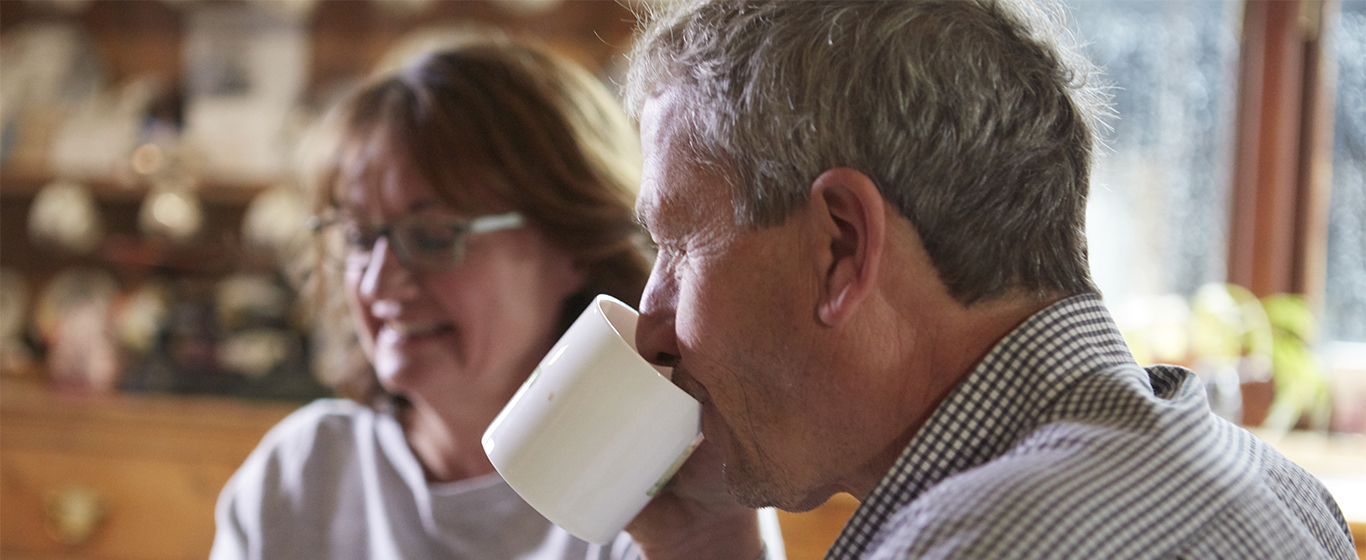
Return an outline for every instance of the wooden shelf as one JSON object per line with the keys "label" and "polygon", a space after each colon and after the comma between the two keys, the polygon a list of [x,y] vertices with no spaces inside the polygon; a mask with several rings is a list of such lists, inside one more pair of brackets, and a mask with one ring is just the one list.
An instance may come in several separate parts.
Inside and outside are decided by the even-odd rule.
{"label": "wooden shelf", "polygon": [[[208,204],[231,206],[245,206],[258,195],[273,186],[275,182],[256,182],[246,183],[206,180],[199,184],[196,191],[202,201]],[[112,177],[92,178],[72,177],[72,181],[85,185],[98,201],[127,202],[140,200],[148,193],[149,185],[136,179]],[[20,168],[14,169],[0,169],[0,199],[24,199],[31,198],[46,185],[57,179],[56,175],[46,171]]]}

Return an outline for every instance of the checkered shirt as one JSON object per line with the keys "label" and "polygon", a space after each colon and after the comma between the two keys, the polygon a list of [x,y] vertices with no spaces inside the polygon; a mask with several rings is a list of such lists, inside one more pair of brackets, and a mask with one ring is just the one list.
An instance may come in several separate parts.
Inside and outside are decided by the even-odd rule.
{"label": "checkered shirt", "polygon": [[874,490],[866,497],[826,556],[827,560],[924,558],[1009,559],[1077,558],[1086,559],[1209,558],[1247,559],[1356,558],[1347,526],[1335,502],[1318,481],[1246,431],[1211,414],[1202,384],[1187,370],[1171,366],[1137,367],[1099,296],[1088,294],[1066,299],[1033,316],[998,343],[928,419]]}

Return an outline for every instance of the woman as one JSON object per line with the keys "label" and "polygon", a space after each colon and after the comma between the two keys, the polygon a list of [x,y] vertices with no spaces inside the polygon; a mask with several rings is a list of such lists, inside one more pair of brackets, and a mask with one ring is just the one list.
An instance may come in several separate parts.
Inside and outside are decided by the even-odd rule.
{"label": "woman", "polygon": [[305,407],[275,427],[222,491],[212,558],[618,558],[636,556],[626,535],[605,547],[579,541],[537,515],[496,474],[479,444],[483,431],[569,324],[598,292],[636,303],[649,273],[632,207],[639,162],[637,138],[610,94],[582,69],[541,51],[484,35],[427,56],[352,93],[330,115],[335,142],[317,180],[319,242],[337,247],[320,260],[312,279],[316,294],[344,293],[350,321],[324,321],[324,326],[342,326],[357,339],[364,357],[332,352],[348,370],[337,378],[338,389],[352,400],[321,400]]}

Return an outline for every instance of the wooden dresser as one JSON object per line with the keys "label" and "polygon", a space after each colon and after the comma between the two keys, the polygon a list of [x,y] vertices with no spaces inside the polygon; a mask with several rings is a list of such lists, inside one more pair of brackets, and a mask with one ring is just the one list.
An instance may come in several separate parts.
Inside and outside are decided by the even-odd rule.
{"label": "wooden dresser", "polygon": [[181,559],[208,557],[214,530],[213,509],[220,489],[269,428],[300,405],[290,403],[258,402],[206,397],[108,395],[104,396],[59,396],[36,384],[7,381],[0,385],[0,555],[6,558]]}

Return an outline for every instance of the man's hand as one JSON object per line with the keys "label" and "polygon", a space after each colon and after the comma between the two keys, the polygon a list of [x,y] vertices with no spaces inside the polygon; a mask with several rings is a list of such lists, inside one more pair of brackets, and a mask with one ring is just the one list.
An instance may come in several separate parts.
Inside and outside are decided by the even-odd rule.
{"label": "man's hand", "polygon": [[763,549],[756,511],[741,505],[727,492],[722,475],[722,455],[719,448],[709,442],[703,441],[673,479],[626,528],[647,560],[752,560],[758,557]]}

